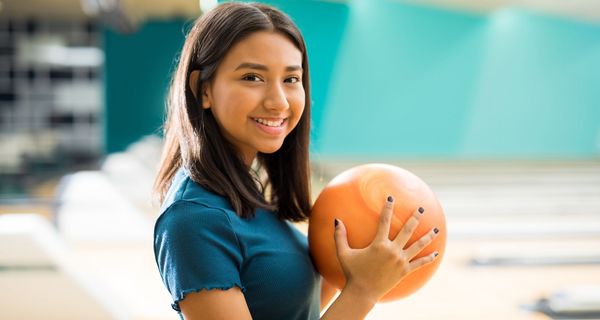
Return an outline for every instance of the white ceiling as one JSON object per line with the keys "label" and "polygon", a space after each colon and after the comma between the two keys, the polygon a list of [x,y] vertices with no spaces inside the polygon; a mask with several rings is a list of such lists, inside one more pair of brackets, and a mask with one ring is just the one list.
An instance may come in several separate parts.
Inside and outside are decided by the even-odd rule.
{"label": "white ceiling", "polygon": [[600,23],[600,0],[406,0],[403,2],[410,2],[420,4],[443,7],[458,10],[462,10],[479,13],[489,13],[502,8],[511,7],[518,7],[532,10],[547,14],[594,23]]}
{"label": "white ceiling", "polygon": [[[6,0],[0,0],[0,17],[10,16],[15,17],[31,16],[36,17],[60,17],[85,18],[86,15],[82,8],[82,3],[98,3],[110,5],[112,3],[120,2],[123,12],[134,22],[143,20],[150,17],[156,18],[177,16],[190,17],[198,16],[200,12],[199,0]],[[549,14],[596,23],[600,23],[600,0],[395,0],[431,6],[454,9],[485,14],[501,8],[510,7],[521,7]],[[328,0],[339,2],[349,2],[353,0]],[[205,4],[215,0],[200,0]]]}

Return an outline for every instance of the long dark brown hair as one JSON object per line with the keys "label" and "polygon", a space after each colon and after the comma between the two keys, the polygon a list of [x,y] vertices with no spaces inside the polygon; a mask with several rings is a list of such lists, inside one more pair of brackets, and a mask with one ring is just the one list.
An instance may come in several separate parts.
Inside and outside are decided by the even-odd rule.
{"label": "long dark brown hair", "polygon": [[[310,124],[310,92],[309,71],[306,46],[300,31],[288,16],[275,8],[263,4],[230,2],[221,4],[197,19],[187,35],[170,87],[167,103],[167,117],[164,127],[164,149],[154,187],[160,201],[164,199],[175,173],[181,168],[187,169],[192,180],[211,191],[227,198],[236,212],[243,217],[251,217],[257,207],[276,211],[280,218],[295,221],[302,221],[308,217],[311,205],[310,192],[310,173],[308,156]],[[257,31],[275,31],[289,38],[302,53],[303,85],[305,92],[305,107],[298,124],[285,139],[281,148],[272,154],[259,153],[256,158],[260,172],[266,173],[266,178],[262,179],[246,165],[234,146],[226,140],[215,119],[210,108],[202,109],[202,94],[195,95],[189,85],[190,72],[198,69],[200,74],[194,91],[200,93],[203,84],[212,82],[219,65],[230,49],[241,40]]]}

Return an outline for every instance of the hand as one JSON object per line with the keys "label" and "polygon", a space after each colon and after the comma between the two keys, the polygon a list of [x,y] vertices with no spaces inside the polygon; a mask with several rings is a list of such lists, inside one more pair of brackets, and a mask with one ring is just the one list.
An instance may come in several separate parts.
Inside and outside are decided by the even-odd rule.
{"label": "hand", "polygon": [[358,291],[374,304],[408,274],[418,268],[433,261],[437,257],[437,252],[421,258],[414,259],[437,235],[437,228],[433,229],[406,249],[404,248],[414,232],[423,213],[416,210],[403,226],[395,239],[389,241],[389,233],[393,212],[393,198],[389,196],[381,213],[377,232],[373,241],[368,247],[361,249],[353,249],[348,246],[346,228],[341,220],[336,219],[335,239],[337,255],[346,279],[345,289],[350,287]]}

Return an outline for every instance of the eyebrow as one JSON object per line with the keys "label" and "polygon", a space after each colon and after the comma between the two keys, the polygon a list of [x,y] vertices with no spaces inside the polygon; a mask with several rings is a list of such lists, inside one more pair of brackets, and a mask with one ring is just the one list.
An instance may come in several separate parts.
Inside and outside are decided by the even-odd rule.
{"label": "eyebrow", "polygon": [[[268,71],[268,67],[265,65],[255,63],[251,63],[245,62],[246,63],[241,63],[235,70],[243,69],[244,68]],[[302,70],[302,67],[298,65],[291,65],[293,66],[288,66],[285,68],[286,72],[294,71],[298,70]]]}

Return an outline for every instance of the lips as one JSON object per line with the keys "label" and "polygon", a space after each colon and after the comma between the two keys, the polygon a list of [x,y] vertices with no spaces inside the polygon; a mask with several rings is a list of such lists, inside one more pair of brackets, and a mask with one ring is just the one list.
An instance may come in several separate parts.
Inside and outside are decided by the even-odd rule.
{"label": "lips", "polygon": [[270,127],[281,127],[287,118],[252,118],[254,121],[260,124]]}
{"label": "lips", "polygon": [[288,120],[288,118],[276,117],[278,118],[272,117],[268,118],[264,117],[253,117],[251,118],[258,129],[272,137],[280,137],[285,134]]}

